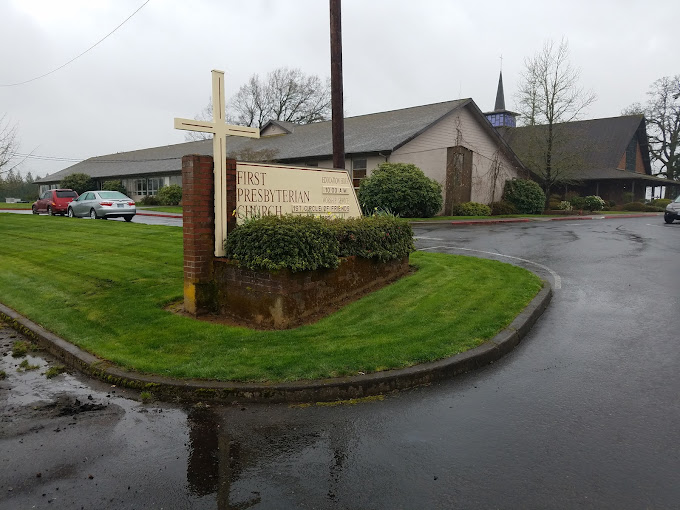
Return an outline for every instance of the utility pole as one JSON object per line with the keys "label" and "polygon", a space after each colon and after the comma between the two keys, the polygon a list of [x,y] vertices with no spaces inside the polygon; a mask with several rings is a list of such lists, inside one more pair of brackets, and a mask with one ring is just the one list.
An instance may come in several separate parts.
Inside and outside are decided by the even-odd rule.
{"label": "utility pole", "polygon": [[342,64],[342,44],[341,21],[341,0],[330,0],[330,33],[331,55],[331,85],[332,119],[333,163],[334,168],[341,169],[345,169],[344,126],[343,87]]}

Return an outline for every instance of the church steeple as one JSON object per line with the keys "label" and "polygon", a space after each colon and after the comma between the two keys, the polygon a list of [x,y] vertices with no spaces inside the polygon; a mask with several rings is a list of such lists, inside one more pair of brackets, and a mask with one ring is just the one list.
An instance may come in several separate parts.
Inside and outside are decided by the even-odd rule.
{"label": "church steeple", "polygon": [[494,127],[516,127],[516,119],[517,113],[506,110],[505,106],[502,70],[499,75],[498,85],[494,109],[492,112],[485,113],[485,116]]}
{"label": "church steeple", "polygon": [[494,110],[497,111],[501,110],[505,110],[504,92],[503,85],[502,72],[501,70],[499,77],[498,85],[495,104]]}

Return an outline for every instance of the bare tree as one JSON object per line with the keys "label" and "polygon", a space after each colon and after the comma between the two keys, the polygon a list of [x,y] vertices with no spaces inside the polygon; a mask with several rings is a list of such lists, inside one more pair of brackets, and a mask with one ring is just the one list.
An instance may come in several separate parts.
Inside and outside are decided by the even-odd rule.
{"label": "bare tree", "polygon": [[[672,180],[680,181],[680,74],[672,77],[663,77],[654,82],[647,93],[648,99],[646,104],[635,103],[624,110],[622,114],[644,114],[648,123],[649,131],[650,155],[658,164],[661,168],[660,175]],[[666,193],[667,198],[676,193],[675,188],[668,187]]]}
{"label": "bare tree", "polygon": [[[569,181],[569,169],[573,165],[560,165],[557,157],[567,151],[556,151],[560,130],[555,129],[556,124],[578,120],[584,110],[594,102],[596,97],[593,92],[585,90],[578,85],[580,71],[570,65],[568,43],[564,38],[558,45],[548,40],[541,50],[532,57],[525,60],[525,69],[517,98],[519,109],[526,119],[525,124],[546,126],[539,131],[540,135],[532,143],[532,153],[541,153],[539,158],[533,157],[529,167],[540,179],[548,201],[551,189],[557,184]],[[567,145],[563,139],[562,145]]]}
{"label": "bare tree", "polygon": [[234,119],[237,124],[254,127],[262,127],[268,120],[278,120],[296,123],[306,124],[330,119],[330,111],[331,101],[329,80],[322,81],[317,75],[305,75],[300,69],[278,68],[267,75],[266,80],[261,81],[258,75],[253,75],[248,82],[240,88],[236,95],[231,98],[227,107],[230,118]]}
{"label": "bare tree", "polygon": [[10,162],[15,156],[17,148],[16,133],[17,135],[17,127],[9,122],[4,115],[0,119],[0,176],[7,173],[14,168],[15,165],[10,168]]}
{"label": "bare tree", "polygon": [[[307,76],[300,69],[278,68],[268,74],[263,82],[256,73],[231,97],[226,106],[225,117],[229,123],[252,127],[262,127],[270,120],[278,120],[302,124],[329,120],[331,111],[330,80],[323,81],[316,75]],[[197,120],[212,121],[212,98],[209,98],[208,104],[193,118]],[[185,135],[185,140],[192,141],[208,139],[211,135],[206,133],[188,131]]]}

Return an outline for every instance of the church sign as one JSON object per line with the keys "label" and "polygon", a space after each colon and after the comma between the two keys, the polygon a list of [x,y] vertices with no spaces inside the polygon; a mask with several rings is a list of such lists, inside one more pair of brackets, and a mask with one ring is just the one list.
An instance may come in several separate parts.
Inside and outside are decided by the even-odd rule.
{"label": "church sign", "polygon": [[259,129],[225,124],[224,71],[212,70],[213,122],[193,119],[175,118],[173,126],[177,129],[209,133],[213,134],[214,186],[214,256],[221,257],[225,256],[224,241],[227,237],[228,215],[233,213],[239,224],[248,218],[270,215],[300,214],[323,215],[348,218],[362,215],[349,175],[343,170],[333,170],[250,163],[239,163],[237,167],[236,184],[236,204],[227,202],[226,136],[260,138]]}
{"label": "church sign", "polygon": [[361,216],[361,210],[350,178],[346,171],[260,163],[244,163],[238,162],[236,170],[236,203],[233,213],[240,225],[245,219],[270,215],[282,216],[287,214],[323,216],[348,218]]}

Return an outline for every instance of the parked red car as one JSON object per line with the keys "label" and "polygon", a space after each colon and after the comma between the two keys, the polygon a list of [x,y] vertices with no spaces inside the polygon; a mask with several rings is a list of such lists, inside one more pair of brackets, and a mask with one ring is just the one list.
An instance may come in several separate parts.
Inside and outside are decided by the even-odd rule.
{"label": "parked red car", "polygon": [[65,215],[68,209],[68,205],[79,196],[75,191],[68,189],[52,189],[43,192],[39,199],[32,205],[32,210],[33,214],[46,213],[50,215],[57,215],[55,214]]}

